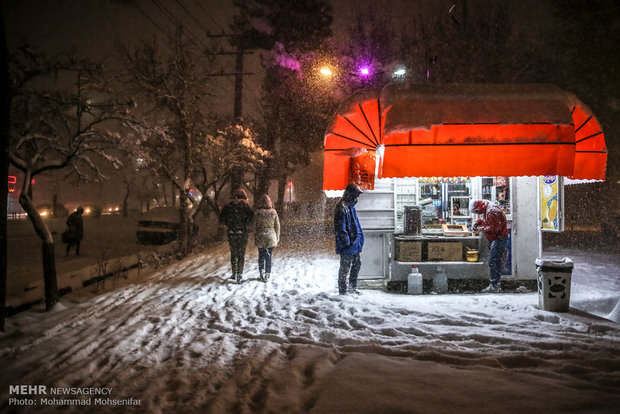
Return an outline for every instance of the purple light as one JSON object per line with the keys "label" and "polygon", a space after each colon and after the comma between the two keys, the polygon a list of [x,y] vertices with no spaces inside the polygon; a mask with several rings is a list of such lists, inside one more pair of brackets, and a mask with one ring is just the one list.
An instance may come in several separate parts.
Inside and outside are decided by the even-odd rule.
{"label": "purple light", "polygon": [[370,71],[368,67],[361,67],[359,70],[361,76],[368,76],[370,73]]}

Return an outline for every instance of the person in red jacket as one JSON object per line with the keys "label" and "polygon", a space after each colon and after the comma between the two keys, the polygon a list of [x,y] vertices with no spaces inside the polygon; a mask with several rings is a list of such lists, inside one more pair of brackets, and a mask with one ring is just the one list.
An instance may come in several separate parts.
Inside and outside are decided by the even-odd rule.
{"label": "person in red jacket", "polygon": [[481,214],[482,218],[478,219],[471,228],[475,231],[482,231],[490,242],[489,267],[489,275],[490,283],[488,287],[482,290],[483,293],[496,293],[501,291],[501,274],[502,258],[507,244],[509,231],[507,227],[507,222],[505,214],[499,206],[486,200],[478,200],[470,201],[470,212],[477,214]]}

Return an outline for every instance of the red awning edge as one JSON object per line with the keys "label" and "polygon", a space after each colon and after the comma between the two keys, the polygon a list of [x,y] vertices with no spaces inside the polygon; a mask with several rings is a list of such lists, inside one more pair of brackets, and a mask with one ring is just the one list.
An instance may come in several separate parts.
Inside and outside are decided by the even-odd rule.
{"label": "red awning edge", "polygon": [[[463,176],[519,176],[560,175],[572,178],[604,180],[607,157],[603,131],[591,111],[573,95],[553,85],[440,85],[390,84],[383,89],[379,98],[375,91],[352,96],[338,109],[325,135],[324,190],[342,190],[351,178],[351,159],[362,152],[378,150],[378,177]],[[375,175],[373,170],[363,176]]]}

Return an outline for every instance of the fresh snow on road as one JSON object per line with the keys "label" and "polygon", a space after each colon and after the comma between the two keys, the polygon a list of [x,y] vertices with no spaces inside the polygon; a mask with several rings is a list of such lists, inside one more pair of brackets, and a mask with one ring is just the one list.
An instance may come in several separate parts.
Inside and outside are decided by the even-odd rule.
{"label": "fresh snow on road", "polygon": [[[200,253],[158,269],[153,268],[130,281],[107,284],[104,292],[87,289],[65,296],[55,310],[46,314],[37,308],[8,318],[6,333],[0,334],[0,401],[2,412],[61,412],[236,413],[262,412],[285,413],[503,413],[615,413],[620,405],[620,324],[575,309],[568,313],[551,313],[537,309],[537,292],[523,293],[412,296],[365,289],[359,297],[336,295],[337,256],[325,253],[300,253],[283,249],[275,250],[273,278],[267,285],[258,281],[254,248],[248,248],[245,283],[238,285],[229,280],[228,246],[220,243]],[[610,313],[619,295],[618,255],[570,253],[575,261],[572,304],[579,303],[592,313]],[[58,398],[91,398],[91,407],[55,404],[32,407],[8,405],[9,398],[24,397],[8,393],[10,385],[38,385],[73,388],[112,387],[110,398],[123,404],[133,398],[141,403],[133,406],[95,405],[93,394]]]}

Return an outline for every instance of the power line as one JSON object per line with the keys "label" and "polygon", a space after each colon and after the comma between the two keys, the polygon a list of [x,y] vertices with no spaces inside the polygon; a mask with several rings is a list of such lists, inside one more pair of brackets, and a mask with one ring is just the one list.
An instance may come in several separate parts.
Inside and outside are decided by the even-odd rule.
{"label": "power line", "polygon": [[189,11],[179,0],[175,0],[175,1],[179,6],[186,14],[190,16],[190,17],[201,29],[205,31],[205,33],[209,33],[208,29],[201,21],[196,18],[194,14]]}
{"label": "power line", "polygon": [[[160,10],[164,12],[168,19],[175,23],[184,27],[183,22],[178,18],[167,8],[157,0],[151,0],[155,6],[159,8]],[[190,15],[193,19],[195,17],[183,6],[176,0],[175,0],[181,7],[184,11]],[[208,37],[208,29],[200,23],[198,24],[202,27],[204,27],[205,33]],[[227,81],[233,86],[236,85],[227,77]],[[198,47],[195,40],[199,39],[191,38],[192,42]],[[203,43],[203,47],[209,49],[208,45]],[[187,31],[190,35],[194,34],[188,30]],[[200,7],[204,10],[204,8]]]}
{"label": "power line", "polygon": [[203,11],[207,17],[208,17],[220,28],[221,32],[224,32],[224,30],[222,27],[209,13],[200,3],[198,0],[194,0],[194,1]]}
{"label": "power line", "polygon": [[[174,24],[181,25],[179,26],[185,27],[182,21],[177,17],[166,7],[157,0],[151,0],[153,4],[163,12],[166,17]],[[203,43],[198,39],[195,36],[190,30],[186,28],[186,31],[190,37],[190,39],[198,48],[202,47],[197,44],[197,40],[201,42],[203,47],[208,50],[209,46]],[[234,87],[235,85],[231,79],[227,78],[227,81]],[[185,10],[187,8],[181,7]],[[230,91],[228,94],[230,95]]]}
{"label": "power line", "polygon": [[202,47],[208,48],[207,44],[200,45],[196,42],[200,40],[188,29],[184,27],[186,26],[164,6],[157,0],[151,0],[153,4],[163,12],[167,17],[170,20],[175,24],[185,28],[191,42],[200,49]]}
{"label": "power line", "polygon": [[[140,14],[146,19],[163,34],[166,36],[169,36],[169,33],[143,10],[135,3],[133,3],[133,4]],[[226,92],[227,95],[231,98],[233,98],[233,94],[230,92]],[[176,19],[174,19],[173,23],[181,23]],[[234,85],[233,83],[230,79],[226,79],[232,84],[230,85]],[[170,16],[167,16],[168,20],[170,20]],[[195,45],[200,48],[200,46],[199,46],[194,42]],[[157,6],[157,4],[154,5]]]}
{"label": "power line", "polygon": [[[208,37],[231,37],[235,35],[227,35],[223,34],[224,30],[217,20],[215,20],[212,16],[204,7],[198,0],[194,0],[194,2],[215,25],[221,30],[222,34],[220,35],[209,35],[210,31],[208,29],[204,24],[200,23],[200,25],[206,33]],[[260,96],[257,96],[256,92],[253,88],[249,88],[249,92],[256,102],[260,101]],[[192,19],[195,19],[195,16],[188,11],[187,8],[182,5],[179,0],[175,0],[184,11],[189,14]],[[221,52],[220,54],[224,55],[228,54],[232,55],[236,55],[241,52]],[[232,84],[232,80],[227,77],[227,81]],[[242,73],[245,74],[252,74],[250,73]]]}
{"label": "power line", "polygon": [[167,36],[169,34],[160,26],[149,16],[136,4],[138,3],[133,3],[133,4],[138,11],[150,22],[165,35]]}
{"label": "power line", "polygon": [[[223,69],[218,73],[207,74],[207,76],[224,76],[229,83],[234,87],[234,108],[233,115],[235,119],[239,119],[242,115],[243,97],[243,75],[249,75],[254,73],[243,71],[243,56],[248,53],[239,48],[237,51],[232,52],[206,53],[214,55],[236,55],[235,71],[231,73],[224,73]],[[184,28],[191,42],[200,49],[202,47],[196,42],[200,42],[205,49],[210,50],[209,46],[200,41],[192,31],[188,29],[180,19],[158,0],[151,0],[154,6],[161,11],[166,19],[177,25]],[[175,0],[178,6],[204,31],[207,37],[235,37],[240,35],[231,34],[210,35],[208,28],[193,15],[179,0]],[[144,17],[165,35],[168,36],[165,30],[148,15],[134,3],[135,6]],[[222,26],[215,20],[211,16],[202,5],[195,0],[196,3],[215,24],[223,31]],[[249,91],[255,100],[259,100],[254,90],[250,89]],[[235,76],[234,83],[228,76]],[[231,96],[230,92],[221,91]]]}

